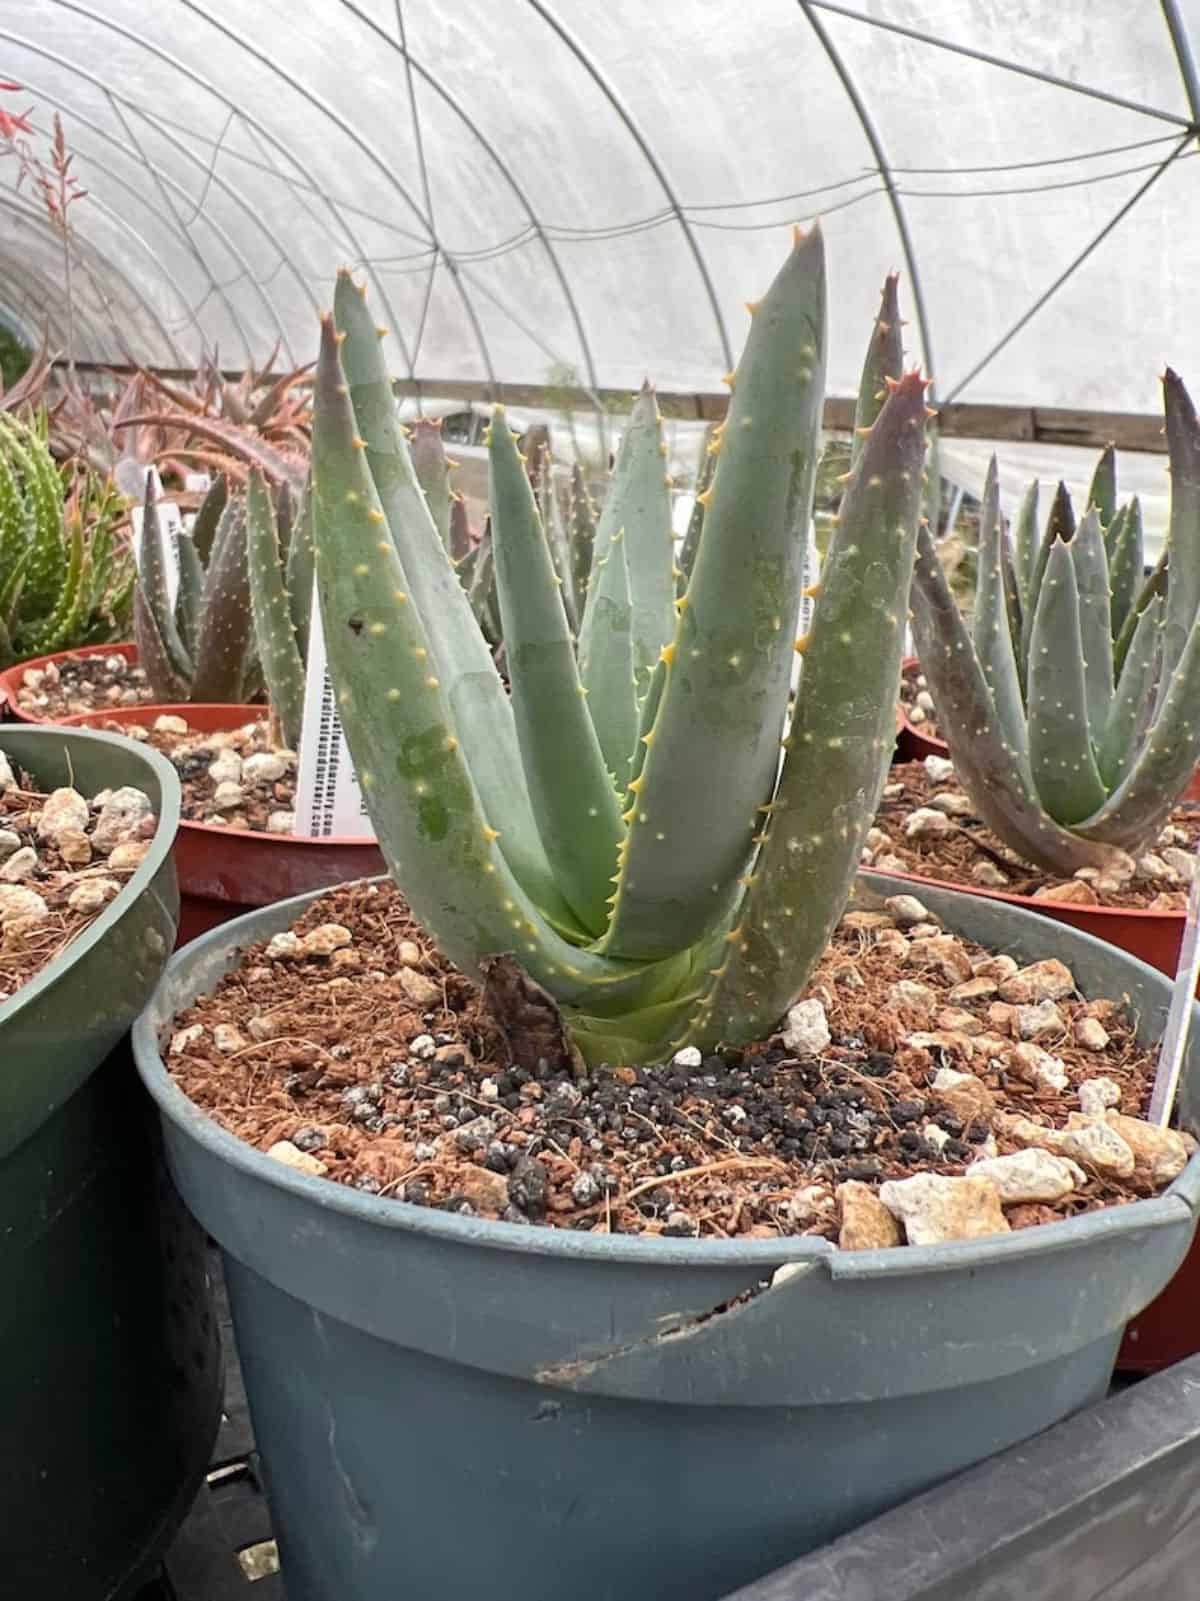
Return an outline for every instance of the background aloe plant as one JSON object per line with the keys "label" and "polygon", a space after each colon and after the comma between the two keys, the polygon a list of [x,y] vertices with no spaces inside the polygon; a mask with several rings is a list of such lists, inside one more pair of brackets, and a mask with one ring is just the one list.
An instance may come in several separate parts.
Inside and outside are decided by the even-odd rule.
{"label": "background aloe plant", "polygon": [[65,649],[120,638],[128,623],[133,576],[132,559],[116,532],[122,513],[121,499],[101,479],[81,469],[69,474],[70,492],[47,447],[44,417],[32,426],[0,410],[0,666]]}
{"label": "background aloe plant", "polygon": [[258,658],[276,735],[287,748],[297,749],[301,734],[313,586],[310,489],[306,485],[297,515],[289,530],[286,519],[279,518],[280,505],[287,506],[286,491],[273,495],[263,475],[256,469],[250,475],[247,498],[246,533],[250,596]]}
{"label": "background aloe plant", "polygon": [[134,595],[133,618],[140,663],[157,700],[164,703],[243,703],[251,698],[258,681],[248,567],[245,500],[229,494],[225,479],[219,475],[201,505],[190,533],[179,535],[179,583],[174,606],[170,605],[155,478],[148,474],[145,493],[141,564]]}
{"label": "background aloe plant", "polygon": [[[577,662],[559,577],[524,464],[501,414],[490,431],[492,546],[512,691],[507,696],[422,494],[397,417],[373,319],[346,273],[323,327],[314,409],[314,533],[318,590],[337,701],[373,823],[399,885],[448,954],[468,972],[506,952],[558,1001],[585,1056],[594,1061],[652,1060],[682,1044],[754,1039],[773,1026],[803,983],[840,914],[887,768],[920,498],[925,416],[924,385],[916,373],[895,384],[866,439],[843,501],[808,637],[794,640],[820,430],[826,337],[823,245],[817,229],[798,241],[754,316],[737,372],[688,587],[676,601],[656,414],[647,400],[612,491],[626,506],[598,529]],[[790,728],[786,713],[796,648],[804,662]]]}
{"label": "background aloe plant", "polygon": [[953,603],[927,529],[921,529],[912,599],[914,639],[960,779],[980,817],[1023,859],[1065,877],[1085,867],[1105,868],[1115,847],[1135,854],[1148,849],[1200,762],[1200,427],[1183,382],[1168,368],[1163,381],[1172,506],[1163,564],[1144,584],[1141,515],[1136,501],[1117,509],[1114,454],[1106,451],[1093,478],[1086,515],[1077,525],[1070,497],[1061,483],[1039,538],[1036,485],[1026,496],[1011,536],[1000,515],[997,470],[993,462],[983,496],[973,637]]}

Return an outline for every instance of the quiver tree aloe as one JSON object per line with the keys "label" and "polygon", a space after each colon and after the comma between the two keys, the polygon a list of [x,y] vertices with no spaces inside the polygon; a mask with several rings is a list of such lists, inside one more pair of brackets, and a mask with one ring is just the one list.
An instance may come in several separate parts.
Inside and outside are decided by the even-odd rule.
{"label": "quiver tree aloe", "polygon": [[[314,527],[317,579],[332,677],[352,754],[380,843],[412,906],[454,961],[474,974],[486,958],[508,952],[557,1001],[588,1060],[654,1060],[681,1044],[749,1040],[772,1028],[804,982],[841,911],[887,768],[919,506],[925,421],[924,384],[916,373],[893,385],[848,484],[808,637],[794,640],[822,407],[826,331],[823,245],[816,229],[797,243],[755,314],[737,372],[690,584],[676,605],[641,699],[629,526],[612,528],[603,551],[605,628],[627,640],[620,669],[582,680],[548,543],[514,438],[499,414],[490,431],[493,546],[511,683],[509,699],[423,499],[397,419],[374,321],[347,274],[339,280],[334,315],[323,323],[314,416]],[[785,726],[794,649],[804,661],[794,716]]]}
{"label": "quiver tree aloe", "polygon": [[1150,847],[1200,762],[1200,426],[1182,381],[1168,368],[1163,385],[1171,484],[1171,509],[1164,563],[1144,584],[1141,519],[1137,501],[1117,510],[1112,453],[1106,453],[1092,483],[1089,508],[1078,526],[1067,490],[1060,484],[1039,539],[1036,488],[1025,497],[1012,538],[1001,519],[995,461],[990,468],[982,506],[973,633],[969,632],[950,595],[927,528],[921,528],[912,596],[914,638],[959,776],[978,814],[1021,858],[1061,877],[1113,865],[1115,849],[1136,855]]}
{"label": "quiver tree aloe", "polygon": [[119,638],[128,622],[133,576],[133,561],[115,533],[122,506],[112,487],[87,471],[76,472],[70,493],[47,447],[43,422],[31,427],[7,412],[0,414],[0,666],[57,651]]}

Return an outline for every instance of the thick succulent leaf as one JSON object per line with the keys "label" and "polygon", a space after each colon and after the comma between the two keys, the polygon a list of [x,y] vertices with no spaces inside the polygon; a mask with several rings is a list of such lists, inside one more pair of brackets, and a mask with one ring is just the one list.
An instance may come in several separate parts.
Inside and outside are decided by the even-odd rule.
{"label": "thick succulent leaf", "polygon": [[1032,589],[1038,554],[1038,515],[1039,485],[1036,480],[1027,485],[1018,514],[1014,534],[1015,568],[1023,618],[1031,614],[1034,601]]}
{"label": "thick succulent leaf", "polygon": [[571,556],[568,537],[560,500],[555,486],[551,459],[548,452],[543,457],[543,466],[536,492],[537,506],[556,577],[560,586],[562,603],[573,636],[579,631],[580,617],[576,609]]}
{"label": "thick succulent leaf", "polygon": [[213,541],[205,582],[190,699],[200,703],[240,702],[246,692],[247,673],[253,656],[254,632],[246,558],[245,502],[229,499]]}
{"label": "thick succulent leaf", "polygon": [[489,435],[492,545],[517,734],[538,827],[555,879],[583,927],[596,937],[605,929],[611,879],[623,833],[616,794],[584,696],[562,597],[562,587],[554,568],[531,485],[501,407],[496,406]]}
{"label": "thick succulent leaf", "polygon": [[428,645],[464,751],[470,751],[471,770],[485,816],[501,835],[503,853],[522,883],[555,921],[574,921],[554,882],[538,832],[522,767],[512,708],[483,635],[431,517],[398,421],[390,380],[383,360],[381,335],[348,272],[338,277],[334,313],[338,331],[344,335],[343,364],[360,436],[366,441],[367,461],[386,518],[384,527],[397,547],[417,607],[429,636]]}
{"label": "thick succulent leaf", "polygon": [[175,617],[178,631],[190,660],[194,661],[198,645],[201,613],[203,604],[204,571],[191,534],[181,532],[178,541],[179,582],[175,608]]}
{"label": "thick succulent leaf", "polygon": [[133,615],[134,637],[138,650],[138,660],[157,702],[167,704],[185,702],[190,699],[191,681],[179,672],[175,665],[159,630],[158,621],[147,605],[140,585],[135,584],[133,596]]}
{"label": "thick succulent leaf", "polygon": [[191,530],[191,535],[196,553],[203,567],[207,568],[211,555],[213,542],[228,499],[228,484],[225,475],[217,474],[198,508]]}
{"label": "thick succulent leaf", "polygon": [[6,451],[21,485],[25,517],[24,538],[29,552],[25,572],[23,606],[29,614],[44,614],[57,606],[67,556],[63,514],[63,486],[49,452],[35,431],[8,413],[0,412],[0,447]]}
{"label": "thick succulent leaf", "polygon": [[572,581],[577,618],[582,620],[592,568],[595,536],[596,513],[582,469],[577,461],[572,469],[569,511]]}
{"label": "thick succulent leaf", "polygon": [[516,878],[485,809],[434,662],[432,646],[399,552],[385,531],[383,504],[364,449],[355,444],[363,414],[353,407],[334,329],[324,323],[316,382],[313,437],[314,523],[317,581],[331,676],[337,685],[340,716],[381,848],[412,909],[450,958],[466,972],[477,973],[481,957],[511,952],[532,977],[566,1004],[657,1000],[656,985],[679,968],[679,960],[660,968],[617,962],[579,948],[561,937]]}
{"label": "thick succulent leaf", "polygon": [[1089,728],[1096,739],[1108,720],[1114,685],[1109,579],[1103,532],[1094,507],[1085,516],[1068,548],[1073,565],[1078,595],[1081,643],[1086,687]]}
{"label": "thick succulent leaf", "polygon": [[[1079,824],[1079,832],[1087,837],[1138,854],[1150,848],[1156,836],[1189,784],[1200,761],[1200,629],[1194,629],[1158,706],[1152,725],[1123,781],[1095,814]],[[1163,664],[1159,687],[1167,672]]]}
{"label": "thick succulent leaf", "polygon": [[58,604],[46,622],[31,635],[31,642],[38,653],[53,653],[68,647],[77,636],[86,616],[88,600],[85,539],[81,519],[74,519],[68,537],[68,556],[66,569],[63,575]]}
{"label": "thick succulent leaf", "polygon": [[1138,622],[1097,750],[1097,761],[1107,792],[1113,791],[1127,774],[1152,720],[1161,655],[1161,626],[1164,601],[1156,597],[1143,612]]}
{"label": "thick succulent leaf", "polygon": [[942,508],[942,476],[940,470],[940,459],[936,421],[931,419],[926,429],[925,469],[922,480],[923,493],[922,508],[923,515],[935,535],[941,530]]}
{"label": "thick succulent leaf", "polygon": [[1001,562],[1002,578],[1009,629],[1009,637],[1012,642],[1019,686],[1023,695],[1024,685],[1022,663],[1020,657],[1020,642],[1023,634],[1021,605],[1012,548],[1005,534],[1001,543]]}
{"label": "thick succulent leaf", "polygon": [[720,432],[712,429],[707,435],[696,484],[696,491],[685,535],[678,558],[676,580],[677,594],[682,595],[686,590],[693,568],[703,529],[705,510],[719,452]]}
{"label": "thick succulent leaf", "polygon": [[1085,511],[1095,507],[1102,530],[1107,530],[1115,517],[1117,505],[1116,461],[1115,446],[1110,443],[1104,449],[1095,468],[1089,489]]}
{"label": "thick succulent leaf", "polygon": [[[169,412],[141,413],[126,419],[126,427],[146,426],[184,433],[188,436],[208,441],[218,446],[226,461],[231,458],[249,468],[256,467],[273,483],[289,481],[298,489],[306,477],[307,463],[298,453],[277,448],[252,429],[219,417],[188,415]],[[180,449],[172,451],[172,455],[204,457],[206,452]]]}
{"label": "thick succulent leaf", "polygon": [[1023,749],[1026,741],[1026,718],[1014,646],[1004,575],[1004,532],[1000,516],[998,471],[995,456],[989,463],[981,507],[977,559],[976,601],[973,628],[975,650],[988,685],[1002,739],[1013,749]]}
{"label": "thick succulent leaf", "polygon": [[13,464],[4,448],[4,438],[0,434],[0,579],[8,572],[19,557],[27,554],[28,544],[26,533],[26,511],[20,483]]}
{"label": "thick succulent leaf", "polygon": [[180,635],[168,597],[163,531],[159,515],[155,474],[149,473],[146,478],[138,585],[142,605],[153,617],[157,634],[167,654],[173,676],[186,682],[192,676],[193,660]]}
{"label": "thick succulent leaf", "polygon": [[293,633],[302,661],[307,662],[312,610],[313,574],[312,500],[311,472],[301,493],[291,539],[288,546],[285,567],[285,584]]}
{"label": "thick succulent leaf", "polygon": [[492,610],[495,597],[495,577],[491,525],[489,519],[483,531],[476,551],[469,593],[471,607],[489,643],[496,646],[500,641],[500,630],[497,618],[493,627]]}
{"label": "thick succulent leaf", "polygon": [[258,658],[266,685],[268,700],[286,747],[299,748],[306,685],[304,667],[295,639],[282,567],[275,508],[265,481],[255,468],[249,477],[246,508],[247,564]]}
{"label": "thick succulent leaf", "polygon": [[1168,573],[1168,551],[1164,548],[1154,568],[1144,579],[1135,601],[1126,616],[1114,645],[1113,655],[1115,676],[1119,679],[1138,624],[1143,613],[1153,599],[1166,596]]}
{"label": "thick succulent leaf", "polygon": [[927,529],[920,529],[911,600],[913,633],[922,666],[938,708],[939,725],[949,744],[958,777],[977,815],[1022,858],[1060,876],[1071,876],[1079,867],[1104,865],[1109,853],[1061,827],[1045,812],[1034,790],[1025,749],[1015,749],[1002,738],[988,686]]}
{"label": "thick succulent leaf", "polygon": [[1103,803],[1106,792],[1095,761],[1089,732],[1088,691],[1083,653],[1079,591],[1070,546],[1058,539],[1049,552],[1032,628],[1028,675],[1028,738],[1030,765],[1037,794],[1049,815],[1062,825],[1073,825],[1091,816]]}
{"label": "thick succulent leaf", "polygon": [[1118,638],[1130,610],[1134,604],[1144,576],[1144,560],[1140,501],[1135,497],[1119,508],[1111,524],[1105,531],[1105,542],[1109,568],[1110,616],[1114,642]]}
{"label": "thick succulent leaf", "polygon": [[[700,939],[750,856],[760,808],[775,786],[781,730],[787,706],[819,439],[825,359],[825,278],[822,240],[816,227],[797,244],[756,311],[738,369],[699,551],[668,653],[668,670],[634,804],[627,813],[629,832],[606,949],[647,958]],[[713,763],[715,738],[722,756]]]}
{"label": "thick succulent leaf", "polygon": [[855,468],[865,446],[866,434],[862,431],[870,428],[882,409],[887,393],[886,380],[899,381],[903,368],[903,341],[898,296],[899,275],[893,272],[885,279],[879,312],[873,327],[861,375],[856,405],[851,446],[851,471]]}
{"label": "thick succulent leaf", "polygon": [[1164,631],[1164,667],[1162,685],[1166,686],[1193,632],[1200,603],[1200,425],[1190,398],[1179,376],[1168,367],[1163,378],[1165,424],[1171,475],[1170,515],[1167,541],[1168,577]]}
{"label": "thick succulent leaf", "polygon": [[[653,386],[644,383],[623,436],[615,469],[595,532],[596,549],[608,550],[615,535],[624,530],[626,555],[634,606],[634,656],[639,688],[643,692],[659,653],[672,637],[675,620],[674,554],[669,484],[666,475],[661,425]],[[590,629],[591,595],[580,626],[581,644]]]}
{"label": "thick succulent leaf", "polygon": [[690,1024],[688,1037],[702,1043],[753,1040],[772,1028],[807,979],[843,909],[885,779],[895,736],[894,711],[904,644],[906,610],[921,503],[926,387],[916,372],[896,384],[871,431],[845,495],[825,562],[779,784],[764,825],[766,835],[711,990]]}
{"label": "thick succulent leaf", "polygon": [[467,556],[471,549],[471,539],[470,526],[465,495],[451,489],[449,517],[448,549],[453,561],[459,563]]}
{"label": "thick succulent leaf", "polygon": [[411,426],[410,445],[412,464],[438,535],[448,552],[450,544],[450,501],[449,470],[439,421],[419,417]]}
{"label": "thick succulent leaf", "polygon": [[633,645],[633,611],[624,534],[615,535],[607,552],[596,561],[596,595],[588,654],[580,656],[580,675],[587,697],[587,705],[609,773],[622,794],[632,775],[632,764],[639,737],[639,718],[635,681]]}

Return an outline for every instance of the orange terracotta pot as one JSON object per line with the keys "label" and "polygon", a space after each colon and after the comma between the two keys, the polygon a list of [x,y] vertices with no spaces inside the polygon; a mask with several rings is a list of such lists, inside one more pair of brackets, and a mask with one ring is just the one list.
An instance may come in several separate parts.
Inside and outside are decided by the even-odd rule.
{"label": "orange terracotta pot", "polygon": [[[959,891],[1007,902],[1076,928],[1115,945],[1170,976],[1176,972],[1185,921],[1185,913],[1068,905],[955,883],[951,886]],[[1150,1373],[1200,1351],[1200,1240],[1199,1236],[1173,1279],[1159,1297],[1129,1325],[1116,1365],[1121,1371]],[[889,877],[909,879],[915,886],[936,882],[916,874],[893,873]],[[1187,793],[1189,799],[1200,799],[1200,780],[1194,779]]]}
{"label": "orange terracotta pot", "polygon": [[[246,911],[313,890],[328,889],[346,881],[386,873],[386,864],[375,841],[352,838],[305,839],[181,821],[174,851],[181,895],[181,913],[177,947]],[[193,728],[204,733],[234,730],[262,712],[262,708],[233,705],[151,705],[91,712],[64,720],[64,726],[99,726],[112,722],[150,726],[162,714],[184,717]]]}
{"label": "orange terracotta pot", "polygon": [[[924,760],[928,755],[936,755],[944,758],[948,757],[949,750],[946,742],[922,732],[920,728],[910,722],[903,703],[897,701],[897,754],[894,760],[901,762]],[[920,664],[918,658],[914,656],[905,659],[902,664],[902,675]]]}
{"label": "orange terracotta pot", "polygon": [[[133,642],[119,642],[102,645],[82,647],[24,661],[0,672],[0,700],[3,704],[3,714],[12,720],[33,723],[60,721],[75,723],[79,718],[58,719],[38,717],[25,711],[18,702],[18,691],[23,685],[24,674],[27,670],[43,668],[49,664],[60,664],[66,660],[97,656],[121,656],[133,666],[138,663],[138,648]],[[111,716],[137,711],[141,708],[108,708],[104,715]]]}

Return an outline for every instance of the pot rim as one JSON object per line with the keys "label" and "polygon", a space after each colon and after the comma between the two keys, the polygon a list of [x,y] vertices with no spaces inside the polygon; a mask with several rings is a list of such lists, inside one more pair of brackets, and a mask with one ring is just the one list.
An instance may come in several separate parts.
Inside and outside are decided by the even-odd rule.
{"label": "pot rim", "polygon": [[[228,713],[228,728],[236,728],[255,718],[253,714],[266,712],[267,707],[238,703],[156,703],[118,709],[98,709],[59,720],[54,726],[73,728],[89,728],[102,721],[126,721],[139,724],[153,716],[176,715],[186,718],[194,713]],[[270,834],[264,831],[232,830],[180,817],[180,828],[203,838],[223,841],[228,848],[237,849],[241,841],[248,838],[258,845],[302,850],[314,847],[363,848],[378,852],[378,839],[355,836],[329,836],[317,838]],[[126,741],[142,747],[138,741]],[[218,726],[212,731],[225,731]]]}
{"label": "pot rim", "polygon": [[28,669],[35,669],[70,658],[115,654],[131,660],[137,657],[137,644],[130,639],[101,644],[77,646],[16,662],[0,671],[0,708],[6,705],[13,719],[22,723],[37,725],[48,723],[57,726],[62,720],[33,716],[21,708],[15,692],[18,686],[17,675]]}
{"label": "pot rim", "polygon": [[[949,759],[949,747],[947,742],[938,736],[933,736],[923,731],[920,726],[912,723],[908,716],[903,700],[897,695],[897,710],[902,732],[906,731],[931,746],[938,747],[929,754],[940,754],[944,759]],[[913,655],[903,659],[901,665],[901,677],[908,668],[919,665],[919,656]]]}
{"label": "pot rim", "polygon": [[[158,825],[149,851],[117,895],[92,923],[33,977],[5,1001],[0,1002],[0,1027],[59,979],[72,966],[105,939],[136,899],[147,890],[173,845],[180,822],[181,791],[177,774],[169,761],[155,750],[135,748],[137,753],[156,776],[159,786]],[[7,732],[50,741],[62,737],[62,724],[11,724],[8,731],[0,724],[0,752],[5,750]],[[68,737],[105,744],[122,752],[133,743],[115,735],[88,729],[71,729]]]}
{"label": "pot rim", "polygon": [[[366,1194],[321,1177],[296,1172],[227,1131],[185,1095],[167,1070],[158,1041],[159,1005],[166,1005],[172,975],[203,953],[239,946],[241,923],[288,908],[288,921],[323,890],[265,907],[210,931],[173,956],[152,999],[133,1026],[132,1041],[137,1070],[165,1120],[211,1154],[255,1180],[283,1189],[296,1199],[363,1224],[424,1236],[451,1245],[634,1266],[683,1267],[805,1265],[811,1270],[821,1266],[835,1279],[859,1280],[900,1277],[986,1265],[1011,1256],[1026,1258],[1066,1251],[1106,1233],[1124,1233],[1179,1224],[1200,1208],[1200,1151],[1163,1194],[1058,1222],[983,1238],[924,1246],[844,1252],[827,1240],[808,1237],[731,1241],[595,1234],[467,1217]],[[1122,950],[1119,957],[1156,983],[1169,984],[1165,976]],[[1097,938],[1072,928],[1071,937],[1105,947]]]}
{"label": "pot rim", "polygon": [[874,868],[863,866],[858,870],[864,874],[887,880],[901,880],[947,891],[1009,904],[1044,916],[1048,907],[1090,916],[1183,923],[1187,911],[1143,908],[1125,908],[1043,900],[981,886],[961,884],[903,871],[877,872]]}

